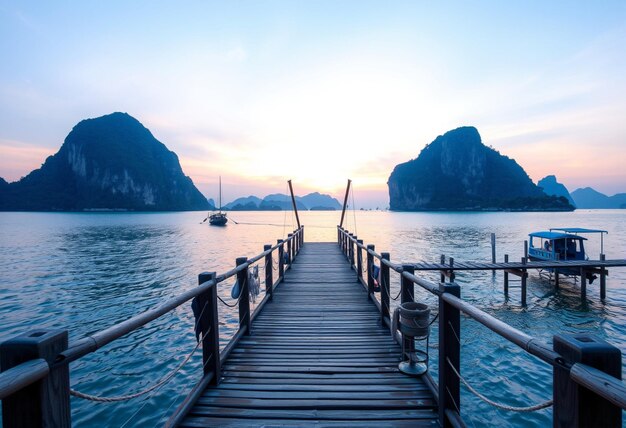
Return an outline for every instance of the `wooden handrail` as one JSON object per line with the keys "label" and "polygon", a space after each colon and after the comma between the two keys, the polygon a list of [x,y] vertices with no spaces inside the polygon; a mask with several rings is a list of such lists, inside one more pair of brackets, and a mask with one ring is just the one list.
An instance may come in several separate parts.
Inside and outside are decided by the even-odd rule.
{"label": "wooden handrail", "polygon": [[[504,338],[520,347],[535,356],[552,365],[563,365],[563,359],[559,354],[551,350],[547,345],[503,322],[465,301],[449,294],[443,293],[439,290],[439,286],[433,283],[417,277],[409,272],[404,272],[402,264],[393,263],[379,255],[371,250],[367,251],[375,257],[380,259],[383,264],[396,271],[399,271],[403,277],[413,282],[431,293],[441,297],[448,303]],[[348,239],[352,239],[346,230],[341,230]]]}
{"label": "wooden handrail", "polygon": [[[217,277],[214,281],[208,281],[178,296],[173,298],[156,308],[147,311],[106,329],[83,338],[71,344],[68,349],[60,354],[57,363],[68,363],[76,360],[137,329],[158,318],[197,296],[207,291],[212,287],[223,281],[236,275],[240,272],[246,269],[252,264],[266,256],[270,252],[278,248],[280,244],[277,244],[269,250],[263,252],[257,256]],[[284,242],[294,239],[302,227],[290,237]]]}
{"label": "wooden handrail", "polygon": [[601,396],[622,409],[626,409],[626,386],[622,381],[595,368],[581,363],[575,363],[570,370],[570,377],[578,384]]}
{"label": "wooden handrail", "polygon": [[497,334],[510,342],[515,344],[529,353],[539,358],[543,361],[551,365],[565,366],[564,361],[562,356],[550,349],[548,345],[492,316],[458,297],[446,293],[442,293],[440,298]]}
{"label": "wooden handrail", "polygon": [[0,374],[0,400],[5,398],[22,389],[42,379],[48,375],[50,371],[49,365],[45,359],[40,358],[24,362],[1,373]]}
{"label": "wooden handrail", "polygon": [[[49,363],[45,359],[39,358],[24,362],[0,373],[0,400],[5,398],[36,382],[46,378],[50,372],[95,351],[113,341],[140,328],[192,299],[205,293],[222,282],[246,270],[251,265],[263,259],[277,249],[282,248],[284,244],[291,244],[294,240],[299,239],[305,227],[301,226],[286,239],[269,248],[265,246],[265,251],[230,270],[208,281],[204,282],[193,289],[185,292],[156,307],[134,316],[122,322],[80,339],[74,342]],[[236,332],[225,349],[220,354],[220,360],[224,360],[241,336],[247,332],[247,328],[243,327]],[[264,298],[249,318],[253,319],[268,299]],[[269,286],[273,287],[281,281],[282,277]]]}
{"label": "wooden handrail", "polygon": [[[345,229],[338,227],[338,239],[344,252],[353,245],[366,250],[367,257],[379,259],[382,268],[392,269],[400,274],[402,278],[420,286],[431,293],[439,297],[440,307],[440,333],[447,327],[443,324],[441,309],[442,303],[458,312],[462,312],[508,341],[518,346],[527,352],[552,366],[555,374],[566,373],[573,383],[583,387],[605,400],[601,406],[608,402],[622,409],[626,409],[626,386],[621,380],[620,372],[609,366],[602,367],[606,372],[577,361],[569,361],[559,352],[543,342],[511,326],[451,293],[446,292],[443,275],[441,284],[436,284],[417,277],[410,269],[404,268],[403,264],[393,263],[388,260],[387,253],[378,254],[373,250],[374,246],[361,243]],[[558,346],[571,346],[583,352],[601,352],[596,349],[589,351],[583,347],[585,342],[594,342],[593,338],[570,338],[556,335],[555,340],[566,344]],[[455,425],[461,421],[457,412],[451,413],[449,408],[441,410],[440,423],[446,425]],[[619,350],[604,342],[598,343],[603,352],[610,352],[613,359],[619,360]],[[381,286],[381,302],[379,303],[372,292],[368,293],[381,312],[383,326],[386,320],[383,315],[385,307]],[[583,406],[580,422],[597,414]],[[614,425],[618,417],[604,415],[608,424]],[[557,403],[555,398],[555,422],[557,417]],[[521,262],[525,268],[529,267],[524,258]],[[562,353],[565,349],[558,348]],[[454,279],[450,276],[451,284]],[[440,353],[442,345],[440,342]],[[451,267],[453,262],[451,257]]]}

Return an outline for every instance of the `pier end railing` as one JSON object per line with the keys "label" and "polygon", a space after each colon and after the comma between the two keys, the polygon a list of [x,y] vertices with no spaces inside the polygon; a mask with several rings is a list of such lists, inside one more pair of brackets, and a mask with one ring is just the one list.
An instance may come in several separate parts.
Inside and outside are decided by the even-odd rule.
{"label": "pier end railing", "polygon": [[[14,427],[34,427],[38,426],[71,427],[70,399],[69,392],[70,386],[69,369],[67,365],[50,367],[55,361],[58,355],[68,348],[68,332],[64,330],[34,330],[3,342],[0,346],[0,366],[3,372],[22,366],[23,370],[31,366],[21,364],[31,361],[44,361],[47,368],[45,375],[31,384],[7,396],[2,393],[2,406],[3,426],[7,428]],[[29,376],[28,372],[14,373],[15,380],[19,381],[22,376]],[[37,372],[42,373],[44,367],[40,367]]]}
{"label": "pier end railing", "polygon": [[[360,239],[354,239],[347,230],[338,227],[338,243],[345,256],[350,260],[350,247],[356,243],[357,248],[366,250],[368,280],[361,283],[367,288],[368,295],[379,308],[383,327],[389,326],[391,320],[383,315],[389,312],[389,274],[391,270],[401,275],[401,293],[403,303],[408,296],[408,282],[415,284],[438,297],[439,311],[439,376],[437,389],[431,389],[438,403],[440,426],[465,427],[460,411],[461,407],[460,385],[461,381],[460,359],[461,355],[461,313],[486,327],[508,341],[553,367],[553,400],[533,406],[518,408],[489,402],[511,411],[530,411],[554,405],[553,427],[581,428],[591,426],[618,428],[622,426],[622,411],[626,409],[626,386],[622,381],[621,353],[619,349],[596,337],[583,335],[570,336],[554,335],[554,348],[503,322],[460,298],[460,286],[454,282],[454,259],[449,257],[449,268],[441,271],[441,282],[436,284],[414,275],[415,264],[393,264],[388,253],[377,254],[373,244],[364,245]],[[380,303],[376,297],[372,267],[377,259],[380,263]],[[429,386],[432,380],[427,373],[426,382]],[[445,264],[445,256],[441,255],[441,264]],[[528,274],[524,271],[521,275],[522,279]],[[450,282],[445,284],[446,276]]]}

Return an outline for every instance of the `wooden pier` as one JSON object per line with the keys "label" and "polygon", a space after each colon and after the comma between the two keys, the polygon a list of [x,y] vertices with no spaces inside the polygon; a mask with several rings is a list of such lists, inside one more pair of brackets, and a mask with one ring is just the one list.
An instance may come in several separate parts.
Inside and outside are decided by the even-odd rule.
{"label": "wooden pier", "polygon": [[[580,277],[580,293],[582,302],[586,304],[587,294],[587,275],[599,275],[600,297],[603,301],[606,297],[606,278],[609,267],[626,267],[626,259],[605,260],[603,254],[601,260],[566,260],[544,261],[532,261],[523,256],[520,262],[511,262],[506,254],[503,262],[473,262],[467,261],[459,262],[450,257],[447,264],[443,254],[440,263],[422,262],[411,264],[413,271],[440,271],[442,283],[447,278],[454,281],[456,272],[461,271],[504,271],[504,292],[507,296],[509,292],[509,274],[519,277],[521,282],[521,303],[524,307],[527,303],[527,279],[529,270],[550,271],[550,278],[554,273],[554,287],[558,289],[561,275],[568,276],[563,272],[577,272]],[[527,253],[527,242],[525,246]]]}
{"label": "wooden pier", "polygon": [[237,426],[369,426],[374,427],[397,426],[436,426],[438,415],[434,396],[422,378],[408,377],[398,371],[401,349],[391,337],[388,328],[381,328],[379,310],[367,297],[367,291],[357,280],[336,243],[308,243],[302,250],[285,276],[284,281],[274,292],[273,298],[255,319],[250,335],[244,337],[223,363],[219,385],[207,387],[181,423],[180,427]]}
{"label": "wooden pier", "polygon": [[[202,369],[196,385],[169,418],[166,427],[245,426],[419,426],[464,427],[461,384],[469,380],[462,379],[462,314],[466,322],[476,322],[500,336],[510,346],[516,346],[551,367],[552,373],[545,380],[553,385],[552,400],[519,409],[489,401],[509,411],[524,411],[552,406],[554,427],[622,427],[622,412],[626,407],[626,387],[622,381],[621,350],[590,334],[566,335],[555,334],[550,345],[501,321],[462,299],[460,286],[454,282],[454,265],[445,267],[452,272],[434,283],[421,277],[416,263],[391,263],[390,253],[376,253],[374,244],[367,244],[339,226],[336,243],[304,243],[303,226],[252,258],[239,257],[232,270],[218,275],[214,272],[200,273],[197,287],[125,321],[68,344],[68,330],[33,330],[0,344],[0,395],[4,428],[49,426],[71,427],[70,395],[103,403],[130,400],[148,393],[171,379],[176,370],[138,392],[131,383],[127,396],[99,397],[71,389],[69,364],[183,305],[195,312],[198,344],[190,343],[187,362],[197,348],[202,350]],[[402,355],[398,343],[411,342],[398,331],[389,332],[393,317],[390,305],[390,275],[399,275],[401,303],[412,302],[416,285],[437,297],[434,307],[438,328],[437,359],[439,368],[436,381],[427,373],[415,378],[399,373],[398,366]],[[236,278],[241,287],[241,295],[233,305],[238,311],[239,327],[224,349],[220,349],[218,285]],[[264,266],[264,296],[254,311],[250,310],[248,269],[256,265]],[[376,288],[373,265],[381,267]],[[507,397],[490,397],[505,402]]]}

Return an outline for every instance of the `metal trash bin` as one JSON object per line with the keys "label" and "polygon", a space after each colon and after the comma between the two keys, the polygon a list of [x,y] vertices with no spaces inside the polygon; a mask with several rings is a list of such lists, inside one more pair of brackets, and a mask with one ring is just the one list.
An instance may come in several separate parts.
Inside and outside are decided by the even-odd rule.
{"label": "metal trash bin", "polygon": [[[404,373],[409,375],[418,376],[424,374],[428,369],[428,362],[429,358],[428,353],[430,329],[430,308],[425,304],[417,302],[405,302],[400,305],[399,310],[399,329],[403,337],[402,344],[402,357],[403,361],[399,364],[399,370]],[[422,341],[426,340],[426,351],[418,350],[415,347],[415,341]]]}

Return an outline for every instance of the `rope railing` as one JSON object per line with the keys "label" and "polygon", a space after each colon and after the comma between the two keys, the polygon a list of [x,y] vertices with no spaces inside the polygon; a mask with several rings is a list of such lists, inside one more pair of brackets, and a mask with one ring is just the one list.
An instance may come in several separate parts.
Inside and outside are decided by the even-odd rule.
{"label": "rope railing", "polygon": [[[289,254],[290,262],[297,254],[303,242],[303,227],[299,227],[285,239],[280,240],[272,246],[267,245],[263,252],[244,262],[229,271],[200,282],[198,286],[175,297],[154,308],[149,309],[122,322],[80,339],[67,346],[67,331],[34,332],[31,337],[38,338],[45,334],[59,343],[46,345],[60,347],[63,351],[54,353],[52,358],[36,358],[16,365],[0,373],[0,399],[6,398],[36,382],[51,376],[56,378],[69,376],[68,364],[97,350],[115,340],[138,329],[191,300],[215,292],[218,284],[247,270],[250,266],[264,258],[268,261],[264,264],[267,271],[270,258],[273,266],[269,268],[272,272],[275,258],[270,256],[277,250],[282,255],[284,247],[289,247],[283,254]],[[132,394],[110,397],[103,397],[81,392],[68,387],[66,394],[88,400],[105,403],[130,400],[155,391],[173,378],[191,358],[201,344],[207,344],[206,334],[211,333],[210,329],[202,332],[202,338],[178,366],[150,386]],[[273,288],[283,279],[280,275],[272,284],[266,283],[266,297],[256,307],[252,314],[248,313],[244,323],[240,318],[240,328],[231,339],[224,351],[219,352],[219,343],[216,350],[211,357],[214,361],[211,365],[206,357],[203,366],[206,376],[207,366],[214,366],[215,362],[224,359],[233,347],[233,341],[237,341],[245,334],[249,334],[249,323],[263,306],[267,300],[268,287]],[[30,406],[50,406],[64,402],[61,397],[57,403],[53,399],[41,404],[39,398],[33,398]],[[206,318],[206,302],[196,321],[196,328],[201,319]],[[216,295],[215,302],[220,301],[228,306],[232,306]],[[276,261],[282,273],[281,260]],[[69,410],[61,412],[69,417]],[[69,398],[65,402],[69,407]]]}
{"label": "rope railing", "polygon": [[118,396],[106,397],[88,394],[76,390],[70,387],[70,395],[78,398],[101,403],[109,403],[123,401],[127,401],[144,395],[156,389],[165,384],[175,376],[192,357],[202,342],[199,340],[192,350],[180,364],[154,384],[138,392],[126,395]]}
{"label": "rope railing", "polygon": [[[124,401],[130,400],[149,393],[163,385],[173,378],[191,358],[202,342],[198,340],[194,348],[182,362],[181,364],[176,367],[154,384],[138,392],[131,394],[119,396],[107,397],[100,396],[84,393],[71,388],[70,389],[70,395],[74,396],[78,398],[96,402],[105,403]],[[208,302],[203,305],[199,320],[204,313],[208,305]],[[198,320],[195,327],[198,328]]]}
{"label": "rope railing", "polygon": [[551,399],[545,401],[531,406],[521,407],[512,406],[496,402],[488,398],[479,392],[467,382],[467,380],[463,378],[448,358],[447,362],[449,366],[459,379],[468,389],[471,392],[480,399],[486,403],[501,410],[517,412],[532,412],[544,409],[553,406],[553,400]]}
{"label": "rope railing", "polygon": [[[554,367],[555,384],[559,376],[560,388],[574,388],[578,385],[582,385],[596,395],[595,401],[599,408],[605,408],[608,401],[617,408],[602,411],[612,413],[612,421],[621,420],[620,409],[626,409],[626,387],[621,380],[621,361],[618,349],[607,343],[589,336],[573,337],[555,335],[554,351],[545,343],[503,322],[460,298],[460,287],[455,284],[452,271],[449,276],[450,284],[444,283],[444,272],[440,283],[433,283],[415,275],[413,271],[420,268],[415,264],[400,264],[389,261],[389,253],[378,253],[365,244],[357,242],[357,238],[343,228],[338,227],[338,242],[349,259],[354,244],[359,250],[365,250],[367,254],[388,268],[387,274],[381,278],[381,302],[377,302],[371,289],[372,298],[381,311],[381,322],[386,322],[383,311],[388,311],[389,300],[396,300],[403,294],[404,278],[438,297],[440,310],[431,324],[439,317],[440,347],[439,394],[440,404],[445,410],[439,414],[450,418],[459,413],[458,384],[451,383],[443,366],[449,366],[452,374],[472,393],[485,402],[500,409],[521,412],[532,412],[555,405],[555,415],[568,409],[571,403],[566,403],[562,393],[555,394],[555,398],[532,406],[518,407],[498,403],[481,394],[461,376],[458,369],[459,364],[460,339],[452,320],[459,325],[459,314],[463,313],[527,352]],[[557,347],[565,349],[575,349],[566,355],[574,355],[586,352],[598,352],[598,348],[611,355],[612,363],[605,363],[607,372],[573,361],[568,361],[561,352],[557,352]],[[396,297],[390,298],[389,293],[388,273],[389,269],[399,273],[403,279],[400,291]],[[458,351],[450,351],[450,346],[440,342],[449,338],[457,343]],[[366,273],[369,282],[371,274],[371,268],[368,264]],[[601,412],[593,408],[588,412]],[[590,343],[590,347],[586,349],[586,343]],[[408,267],[411,271],[406,271],[404,266]],[[440,418],[440,424],[446,423]],[[617,371],[612,366],[620,367]],[[450,355],[456,355],[452,360]],[[451,272],[453,267],[451,258]]]}

